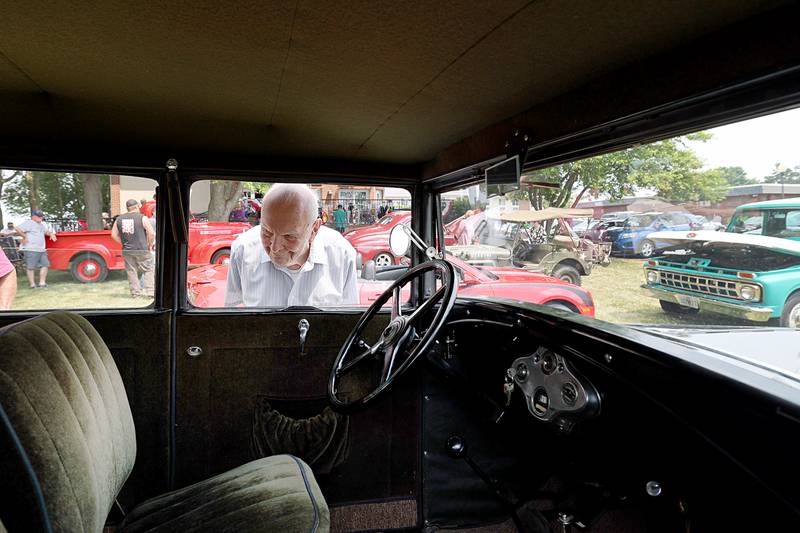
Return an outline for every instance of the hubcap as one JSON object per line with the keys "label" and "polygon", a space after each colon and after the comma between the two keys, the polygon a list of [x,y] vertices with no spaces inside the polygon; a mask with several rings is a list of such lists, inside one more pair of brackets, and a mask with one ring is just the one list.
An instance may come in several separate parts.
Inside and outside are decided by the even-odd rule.
{"label": "hubcap", "polygon": [[382,267],[386,266],[390,266],[392,262],[390,257],[386,254],[380,254],[375,258],[375,262],[376,266]]}
{"label": "hubcap", "polygon": [[800,304],[796,304],[789,314],[788,326],[792,328],[800,329]]}
{"label": "hubcap", "polygon": [[94,276],[97,272],[97,266],[93,263],[85,263],[83,268],[83,272],[86,276],[90,277]]}
{"label": "hubcap", "polygon": [[653,246],[649,243],[644,243],[642,247],[642,255],[648,256],[652,254],[653,250]]}

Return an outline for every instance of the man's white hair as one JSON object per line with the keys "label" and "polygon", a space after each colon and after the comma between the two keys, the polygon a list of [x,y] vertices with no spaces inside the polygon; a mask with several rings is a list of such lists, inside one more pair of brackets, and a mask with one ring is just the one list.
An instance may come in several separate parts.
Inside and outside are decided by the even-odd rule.
{"label": "man's white hair", "polygon": [[278,184],[271,187],[264,198],[262,206],[262,222],[263,220],[263,212],[271,204],[286,204],[293,203],[298,205],[304,219],[309,224],[318,218],[318,214],[317,199],[316,195],[308,186],[299,184]]}

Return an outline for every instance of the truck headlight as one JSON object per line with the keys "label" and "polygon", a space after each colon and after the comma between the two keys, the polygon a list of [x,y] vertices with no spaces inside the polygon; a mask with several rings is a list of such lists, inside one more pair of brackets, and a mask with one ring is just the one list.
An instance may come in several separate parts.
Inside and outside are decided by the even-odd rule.
{"label": "truck headlight", "polygon": [[651,270],[647,270],[646,273],[646,281],[649,283],[654,284],[658,283],[659,279],[659,275],[657,271]]}
{"label": "truck headlight", "polygon": [[744,300],[753,301],[758,299],[760,295],[760,291],[758,287],[756,287],[749,285],[742,285],[740,289],[740,295]]}

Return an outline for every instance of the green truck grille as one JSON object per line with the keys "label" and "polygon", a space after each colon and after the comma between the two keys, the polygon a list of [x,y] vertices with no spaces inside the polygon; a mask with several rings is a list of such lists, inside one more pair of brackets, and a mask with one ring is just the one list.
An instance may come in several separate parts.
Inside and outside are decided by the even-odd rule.
{"label": "green truck grille", "polygon": [[660,280],[660,284],[668,287],[690,291],[704,294],[729,298],[740,299],[737,282],[702,276],[677,273],[665,271],[659,271]]}

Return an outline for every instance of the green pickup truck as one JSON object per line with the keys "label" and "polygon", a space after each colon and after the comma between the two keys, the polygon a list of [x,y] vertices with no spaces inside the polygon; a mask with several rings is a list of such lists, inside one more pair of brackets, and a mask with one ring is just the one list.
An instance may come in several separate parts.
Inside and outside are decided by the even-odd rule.
{"label": "green pickup truck", "polygon": [[726,232],[702,231],[660,232],[658,238],[671,244],[659,256],[644,263],[645,283],[643,287],[654,297],[659,299],[662,308],[665,312],[684,315],[707,311],[759,322],[772,321],[784,327],[800,328],[800,197],[747,204],[737,209]]}

